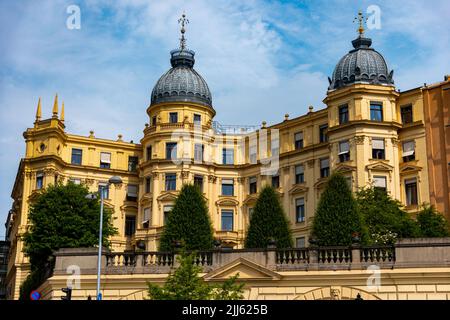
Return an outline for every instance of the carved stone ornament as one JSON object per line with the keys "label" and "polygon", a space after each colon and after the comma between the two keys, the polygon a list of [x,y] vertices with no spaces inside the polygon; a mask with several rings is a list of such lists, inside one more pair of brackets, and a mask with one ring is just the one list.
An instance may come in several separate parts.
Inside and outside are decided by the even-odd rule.
{"label": "carved stone ornament", "polygon": [[363,135],[361,136],[356,136],[354,137],[354,141],[356,145],[360,145],[364,144],[365,136]]}
{"label": "carved stone ornament", "polygon": [[216,176],[212,175],[208,175],[208,181],[214,183],[216,182],[217,178]]}

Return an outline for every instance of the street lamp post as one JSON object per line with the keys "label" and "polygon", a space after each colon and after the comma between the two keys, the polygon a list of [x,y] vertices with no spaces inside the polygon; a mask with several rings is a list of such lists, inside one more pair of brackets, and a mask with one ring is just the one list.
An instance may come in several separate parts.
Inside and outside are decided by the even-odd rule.
{"label": "street lamp post", "polygon": [[[113,184],[115,185],[123,183],[122,182],[121,178],[117,176],[112,176],[109,180],[107,184],[103,186],[100,186],[100,214],[99,237],[98,259],[97,270],[97,300],[102,300],[102,296],[100,290],[101,267],[102,248],[103,226],[104,199],[104,192],[105,188]],[[92,199],[96,196],[90,195],[89,194],[87,198]]]}

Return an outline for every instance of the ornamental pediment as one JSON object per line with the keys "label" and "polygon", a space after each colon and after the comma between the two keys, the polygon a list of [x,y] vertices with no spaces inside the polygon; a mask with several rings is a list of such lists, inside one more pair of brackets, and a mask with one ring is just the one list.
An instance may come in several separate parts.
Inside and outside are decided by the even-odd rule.
{"label": "ornamental pediment", "polygon": [[366,169],[370,171],[392,171],[394,167],[384,162],[378,161],[374,163],[372,163],[366,166]]}
{"label": "ornamental pediment", "polygon": [[157,199],[159,201],[175,201],[177,198],[177,193],[173,192],[165,192],[158,196]]}
{"label": "ornamental pediment", "polygon": [[247,259],[241,257],[217,269],[206,274],[203,278],[207,281],[221,281],[226,280],[235,275],[239,274],[238,281],[239,279],[246,280],[281,280],[281,275],[273,271],[266,268],[265,267]]}
{"label": "ornamental pediment", "polygon": [[336,172],[345,173],[349,172],[356,171],[356,167],[355,166],[351,166],[343,164],[338,164],[335,169]]}
{"label": "ornamental pediment", "polygon": [[244,205],[252,204],[256,202],[258,197],[258,196],[254,194],[252,195],[248,195],[244,201],[243,202]]}
{"label": "ornamental pediment", "polygon": [[231,197],[223,197],[216,201],[215,204],[218,206],[236,206],[240,203],[237,200]]}
{"label": "ornamental pediment", "polygon": [[302,184],[296,184],[289,190],[289,194],[291,194],[306,193],[308,191],[308,187]]}
{"label": "ornamental pediment", "polygon": [[417,172],[422,170],[422,167],[411,164],[405,163],[404,163],[400,165],[400,174],[408,174]]}

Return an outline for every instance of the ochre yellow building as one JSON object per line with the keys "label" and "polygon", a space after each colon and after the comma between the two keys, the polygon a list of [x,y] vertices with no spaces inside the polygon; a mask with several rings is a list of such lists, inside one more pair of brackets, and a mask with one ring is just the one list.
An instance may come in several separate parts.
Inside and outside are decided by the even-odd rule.
{"label": "ochre yellow building", "polygon": [[382,55],[371,47],[371,40],[362,33],[352,43],[353,47],[336,65],[324,100],[325,108],[316,111],[311,106],[307,114],[292,119],[286,114],[283,121],[269,126],[264,122],[260,128],[222,126],[214,121],[215,111],[207,83],[194,69],[194,52],[186,48],[183,40],[180,48],[171,52],[171,69],[161,76],[152,92],[151,103],[147,109],[148,122],[143,130],[143,136],[139,144],[124,142],[119,135],[117,141],[97,138],[92,131],[88,137],[68,133],[64,124],[64,105],[60,106],[56,96],[51,118],[42,119],[42,108],[39,100],[34,126],[25,130],[26,153],[20,163],[12,193],[13,205],[7,219],[7,236],[11,243],[7,280],[7,291],[10,298],[18,298],[20,285],[29,271],[28,261],[22,252],[23,244],[20,238],[27,229],[27,215],[30,203],[45,187],[57,181],[83,183],[95,192],[114,175],[120,176],[124,183],[119,186],[110,186],[105,204],[114,210],[114,223],[120,234],[112,238],[112,248],[116,251],[133,250],[138,244],[151,252],[156,250],[165,220],[183,183],[195,183],[200,185],[209,206],[209,212],[217,238],[227,247],[241,248],[251,212],[261,186],[271,184],[277,188],[290,221],[297,248],[306,246],[316,206],[325,182],[331,171],[340,171],[346,176],[353,190],[371,184],[384,189],[395,198],[401,201],[407,210],[413,214],[421,203],[430,201],[427,153],[425,130],[423,87],[399,93],[394,86],[393,76]]}

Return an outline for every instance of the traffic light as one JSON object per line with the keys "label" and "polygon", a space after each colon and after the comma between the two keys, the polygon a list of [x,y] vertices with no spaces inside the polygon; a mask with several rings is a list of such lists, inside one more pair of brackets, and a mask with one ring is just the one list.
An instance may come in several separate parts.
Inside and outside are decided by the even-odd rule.
{"label": "traffic light", "polygon": [[66,288],[61,288],[62,292],[66,294],[66,296],[62,296],[61,299],[64,300],[71,300],[72,290],[72,288],[68,287]]}

